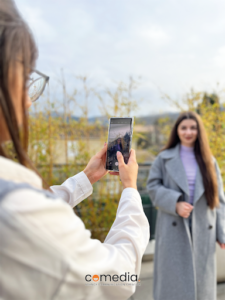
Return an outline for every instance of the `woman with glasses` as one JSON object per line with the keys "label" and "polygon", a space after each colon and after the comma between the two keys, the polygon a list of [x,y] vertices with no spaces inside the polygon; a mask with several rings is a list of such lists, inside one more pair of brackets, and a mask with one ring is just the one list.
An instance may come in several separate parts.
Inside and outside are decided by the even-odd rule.
{"label": "woman with glasses", "polygon": [[[49,78],[40,72],[34,70],[37,54],[36,45],[28,27],[20,16],[12,0],[0,0],[0,177],[0,299],[26,299],[30,300],[41,299],[83,299],[87,300],[126,299],[134,292],[138,277],[140,273],[141,260],[149,239],[149,225],[142,208],[141,199],[136,185],[138,166],[135,157],[135,153],[132,149],[128,165],[124,164],[121,153],[117,153],[120,171],[120,176],[124,189],[119,204],[116,218],[110,230],[104,243],[90,238],[90,232],[86,230],[82,221],[74,213],[72,208],[92,193],[92,185],[106,174],[105,163],[106,144],[90,161],[84,171],[68,179],[60,186],[50,187],[51,192],[42,189],[42,181],[27,155],[28,135],[27,111],[32,101],[36,101],[43,91]],[[7,153],[5,145],[7,141],[11,141],[19,163],[13,162]]]}
{"label": "woman with glasses", "polygon": [[156,240],[154,264],[154,300],[216,300],[216,265],[215,254],[217,241],[221,248],[225,250],[225,200],[222,180],[217,162],[212,156],[204,127],[200,116],[193,112],[184,112],[178,118],[173,128],[168,142],[165,148],[158,156],[151,167],[147,187],[151,199],[158,210],[156,232]]}

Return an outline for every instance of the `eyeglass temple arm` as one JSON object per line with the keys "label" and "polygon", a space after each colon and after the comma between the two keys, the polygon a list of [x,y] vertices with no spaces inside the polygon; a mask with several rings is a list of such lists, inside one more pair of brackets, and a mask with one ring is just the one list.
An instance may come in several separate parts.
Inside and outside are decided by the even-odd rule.
{"label": "eyeglass temple arm", "polygon": [[39,75],[46,78],[47,82],[49,80],[49,76],[46,75],[37,70],[34,70],[34,72],[35,72]]}

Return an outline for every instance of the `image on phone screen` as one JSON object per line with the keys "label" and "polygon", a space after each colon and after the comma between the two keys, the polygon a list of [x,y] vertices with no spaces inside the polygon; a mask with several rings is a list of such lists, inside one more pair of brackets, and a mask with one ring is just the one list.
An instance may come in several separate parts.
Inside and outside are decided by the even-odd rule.
{"label": "image on phone screen", "polygon": [[121,152],[124,158],[126,165],[129,159],[129,155],[132,133],[132,118],[111,118],[109,128],[108,145],[106,163],[106,169],[109,170],[113,170],[117,171],[119,170],[118,165],[117,154],[116,156],[117,150]]}

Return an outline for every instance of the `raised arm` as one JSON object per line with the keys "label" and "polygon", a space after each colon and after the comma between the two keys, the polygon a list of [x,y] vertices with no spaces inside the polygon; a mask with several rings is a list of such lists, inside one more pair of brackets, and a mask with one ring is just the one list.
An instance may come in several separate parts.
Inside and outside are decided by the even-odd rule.
{"label": "raised arm", "polygon": [[89,180],[84,172],[81,172],[76,175],[67,179],[62,185],[55,185],[50,187],[50,188],[54,193],[55,194],[61,198],[71,206],[71,207],[75,207],[77,205],[82,201],[92,194],[93,190],[93,188]]}
{"label": "raised arm", "polygon": [[93,190],[92,184],[94,183],[104,176],[107,172],[105,168],[106,153],[107,149],[107,144],[105,143],[104,147],[95,155],[93,156],[84,170],[84,171],[68,179],[61,185],[56,185],[49,187],[52,191],[66,202],[72,207],[78,205],[81,201],[85,199],[92,194]]}

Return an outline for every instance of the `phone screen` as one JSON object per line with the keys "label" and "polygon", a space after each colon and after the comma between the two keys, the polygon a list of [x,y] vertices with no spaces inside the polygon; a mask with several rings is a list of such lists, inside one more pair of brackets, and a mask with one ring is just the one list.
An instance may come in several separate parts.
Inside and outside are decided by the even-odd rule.
{"label": "phone screen", "polygon": [[119,171],[118,164],[117,156],[116,155],[117,151],[121,152],[124,158],[125,163],[127,163],[129,159],[129,154],[131,146],[132,131],[132,118],[111,118],[109,127],[108,144],[106,163],[106,169],[108,170],[112,170]]}

